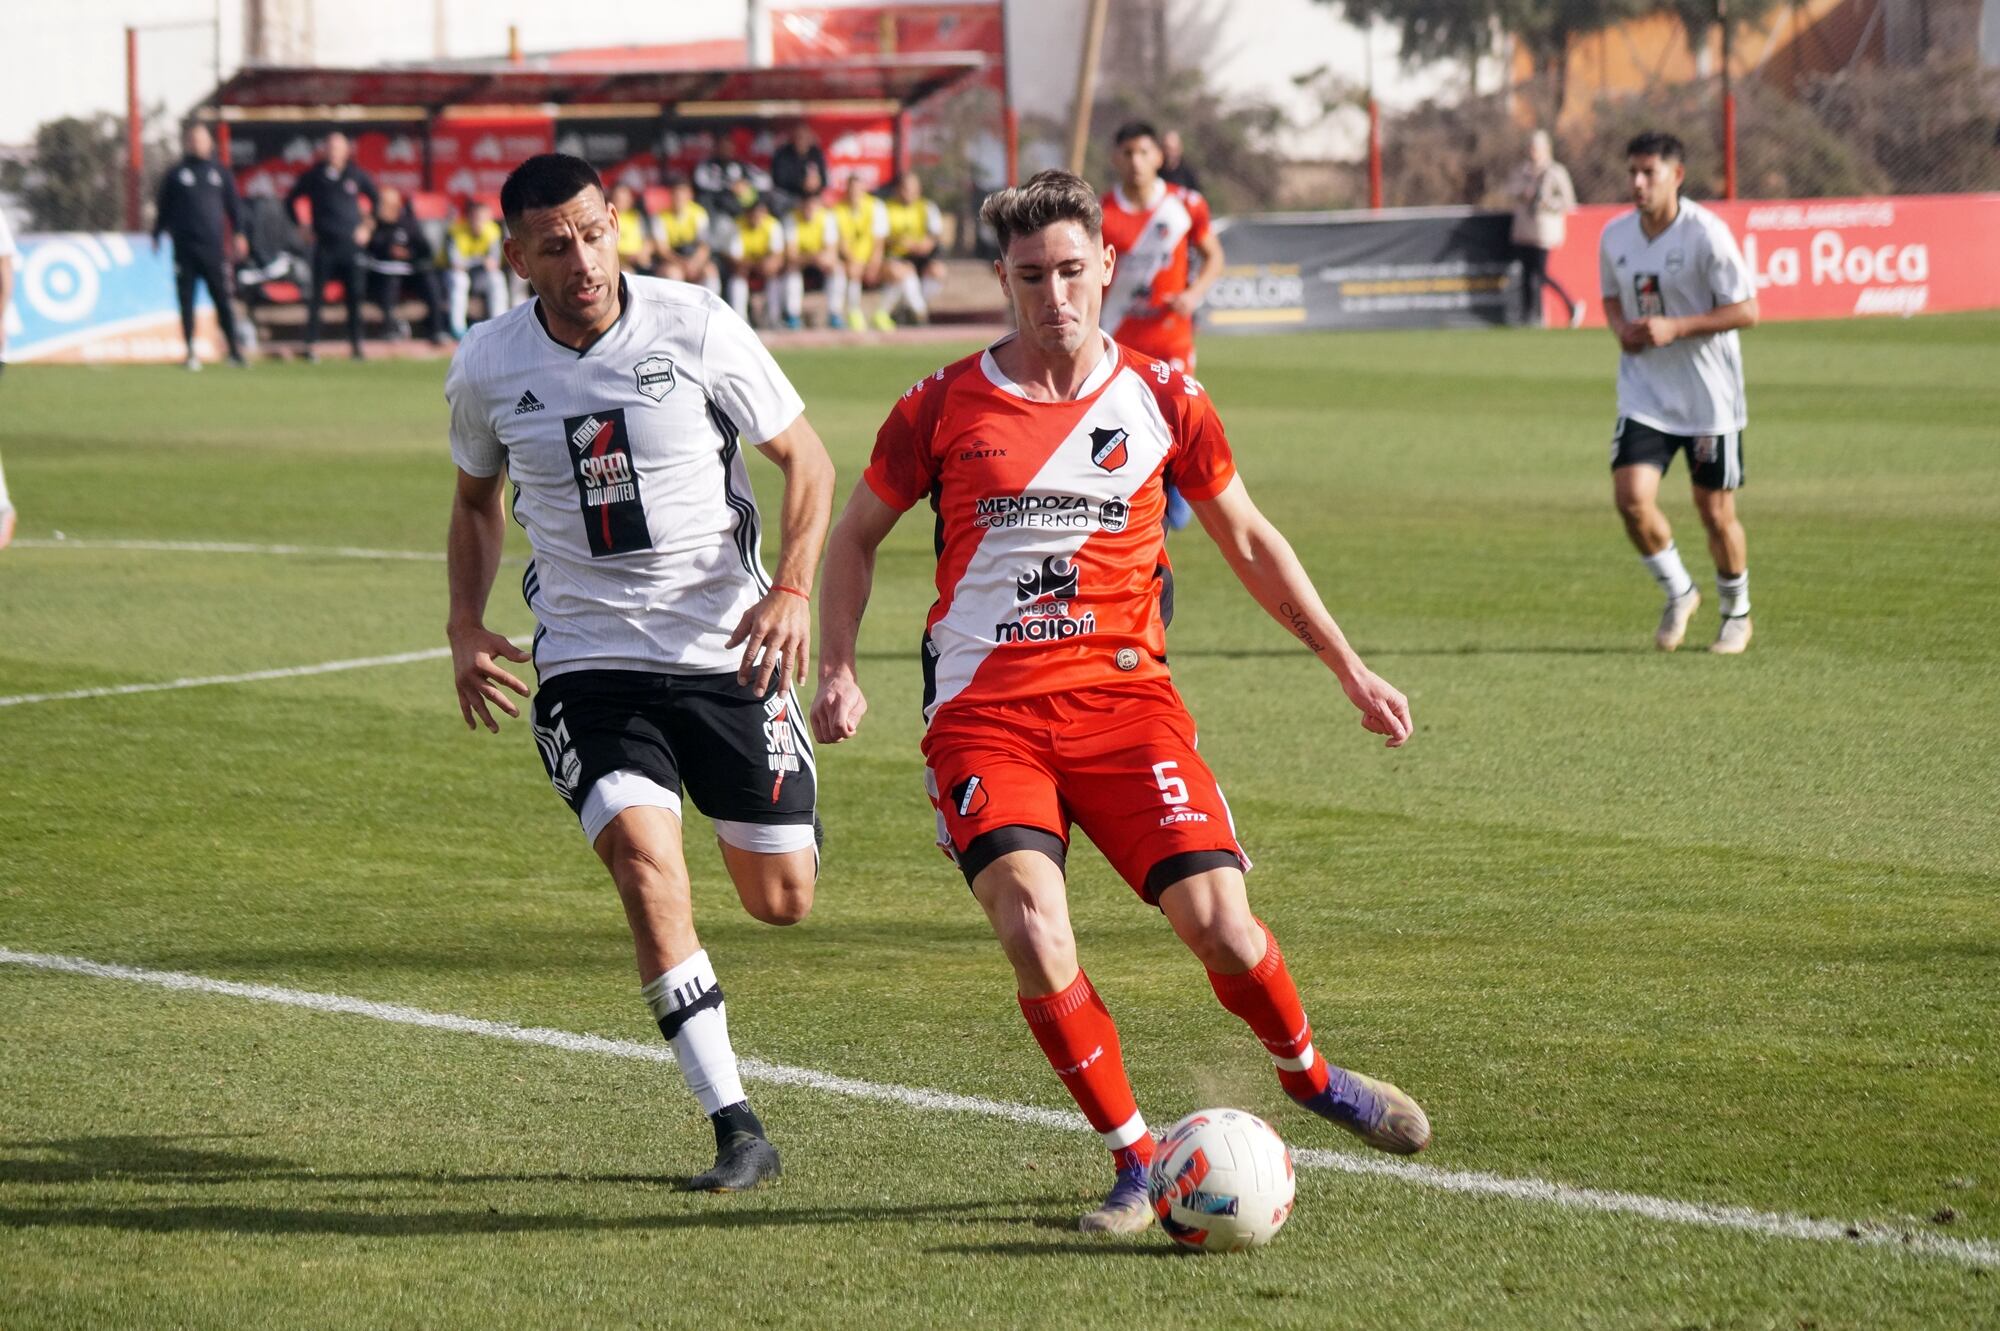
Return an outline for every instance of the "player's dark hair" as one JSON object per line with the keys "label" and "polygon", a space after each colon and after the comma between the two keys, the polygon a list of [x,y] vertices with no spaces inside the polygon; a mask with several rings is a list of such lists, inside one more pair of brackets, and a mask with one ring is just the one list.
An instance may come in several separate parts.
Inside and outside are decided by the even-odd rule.
{"label": "player's dark hair", "polygon": [[1103,216],[1101,203],[1094,189],[1078,175],[1053,168],[1037,173],[1022,185],[997,191],[985,198],[980,211],[981,220],[993,230],[1003,255],[1013,240],[1059,222],[1072,221],[1082,224],[1092,238],[1101,238]]}
{"label": "player's dark hair", "polygon": [[1645,131],[1632,138],[1626,148],[1626,156],[1656,156],[1663,161],[1685,161],[1684,146],[1678,138],[1671,134],[1660,131]]}
{"label": "player's dark hair", "polygon": [[1150,122],[1140,121],[1130,121],[1120,126],[1114,134],[1114,146],[1122,146],[1132,140],[1143,137],[1153,139],[1156,144],[1161,140],[1155,128]]}
{"label": "player's dark hair", "polygon": [[557,207],[568,202],[587,188],[595,188],[602,198],[606,191],[598,172],[584,159],[561,153],[544,153],[527,158],[508,175],[500,194],[500,206],[510,231],[518,232],[521,219],[530,210]]}

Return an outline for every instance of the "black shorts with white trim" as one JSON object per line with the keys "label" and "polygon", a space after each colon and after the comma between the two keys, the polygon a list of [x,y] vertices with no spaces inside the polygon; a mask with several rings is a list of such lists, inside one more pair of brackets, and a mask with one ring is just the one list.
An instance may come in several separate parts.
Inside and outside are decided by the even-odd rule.
{"label": "black shorts with white trim", "polygon": [[1736,490],[1744,485],[1743,432],[1737,431],[1724,434],[1685,436],[1665,433],[1649,425],[1621,416],[1615,423],[1611,447],[1611,469],[1644,464],[1666,474],[1676,453],[1686,452],[1694,485],[1711,490]]}
{"label": "black shorts with white trim", "polygon": [[816,799],[816,772],[811,743],[794,693],[779,685],[760,697],[754,685],[739,684],[734,674],[677,675],[629,670],[579,670],[544,681],[535,694],[532,711],[534,737],[554,789],[579,816],[593,787],[605,776],[621,771],[636,772],[677,793],[684,787],[702,813],[715,821],[769,825],[812,825]]}

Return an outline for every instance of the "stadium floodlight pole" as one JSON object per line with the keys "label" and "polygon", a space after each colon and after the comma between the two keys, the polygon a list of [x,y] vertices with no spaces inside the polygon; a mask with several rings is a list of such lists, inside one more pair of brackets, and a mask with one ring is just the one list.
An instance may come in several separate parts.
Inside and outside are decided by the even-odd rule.
{"label": "stadium floodlight pole", "polygon": [[1005,186],[1013,187],[1019,184],[1019,115],[1015,104],[1012,79],[1011,48],[1013,26],[1010,20],[1012,0],[1002,0],[1000,9],[1001,29],[1002,135],[1005,157]]}
{"label": "stadium floodlight pole", "polygon": [[1364,23],[1365,76],[1367,92],[1369,208],[1378,211],[1383,208],[1383,169],[1380,124],[1380,110],[1375,90],[1374,21],[1372,15]]}
{"label": "stadium floodlight pole", "polygon": [[1732,51],[1731,26],[1727,0],[1717,0],[1717,14],[1721,32],[1721,70],[1723,161],[1724,167],[1724,199],[1733,201],[1738,197],[1736,108],[1730,64]]}
{"label": "stadium floodlight pole", "polygon": [[1084,165],[1094,92],[1095,77],[1106,23],[1108,0],[1092,0],[1087,19],[1072,116],[1071,133],[1067,166],[1071,173],[1081,175]]}
{"label": "stadium floodlight pole", "polygon": [[127,25],[125,32],[127,115],[124,219],[127,232],[139,232],[142,227],[141,201],[140,196],[143,162],[143,148],[138,79],[138,28]]}

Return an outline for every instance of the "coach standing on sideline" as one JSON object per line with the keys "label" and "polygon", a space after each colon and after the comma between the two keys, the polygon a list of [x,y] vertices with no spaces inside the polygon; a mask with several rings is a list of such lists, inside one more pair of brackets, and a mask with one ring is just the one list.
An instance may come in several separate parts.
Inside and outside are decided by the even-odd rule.
{"label": "coach standing on sideline", "polygon": [[362,359],[363,246],[368,235],[359,201],[366,196],[372,211],[380,205],[379,193],[371,177],[350,162],[351,144],[344,134],[335,130],[325,138],[323,159],[299,177],[286,198],[287,211],[295,210],[298,199],[305,198],[311,205],[310,240],[312,258],[305,340],[307,360],[316,361],[324,285],[335,278],[343,283],[350,346],[354,359]]}
{"label": "coach standing on sideline", "polygon": [[230,252],[238,259],[247,253],[242,205],[229,171],[213,159],[214,141],[205,124],[189,123],[183,131],[184,157],[163,176],[156,202],[152,242],[157,253],[162,235],[172,238],[176,290],[187,351],[187,369],[197,372],[203,367],[194,342],[194,304],[196,279],[206,286],[228,349],[229,362],[240,367],[247,365],[239,347],[229,273]]}

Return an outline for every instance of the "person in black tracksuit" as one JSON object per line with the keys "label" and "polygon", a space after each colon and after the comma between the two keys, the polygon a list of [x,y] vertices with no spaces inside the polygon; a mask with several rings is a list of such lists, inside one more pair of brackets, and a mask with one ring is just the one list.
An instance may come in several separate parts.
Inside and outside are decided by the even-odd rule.
{"label": "person in black tracksuit", "polygon": [[351,163],[351,144],[345,135],[336,130],[326,137],[323,159],[298,178],[286,199],[287,211],[295,209],[298,199],[306,199],[311,207],[312,274],[308,292],[308,314],[305,338],[308,359],[315,359],[324,286],[331,279],[343,283],[350,345],[355,359],[362,358],[363,246],[367,235],[360,203],[364,196],[372,209],[380,205],[379,195],[372,178]]}
{"label": "person in black tracksuit", "polygon": [[229,169],[213,160],[214,141],[205,124],[188,124],[183,135],[185,155],[163,176],[157,198],[152,241],[157,252],[162,234],[172,239],[174,271],[189,370],[201,369],[194,336],[194,300],[197,279],[207,287],[232,365],[246,365],[239,346],[229,278],[228,250],[244,253],[243,209]]}
{"label": "person in black tracksuit", "polygon": [[371,280],[371,296],[381,308],[393,337],[406,338],[411,335],[398,310],[404,294],[416,294],[426,305],[430,341],[440,345],[446,341],[442,291],[438,279],[436,252],[419,222],[411,214],[399,190],[383,189],[380,204],[366,247],[366,261]]}

